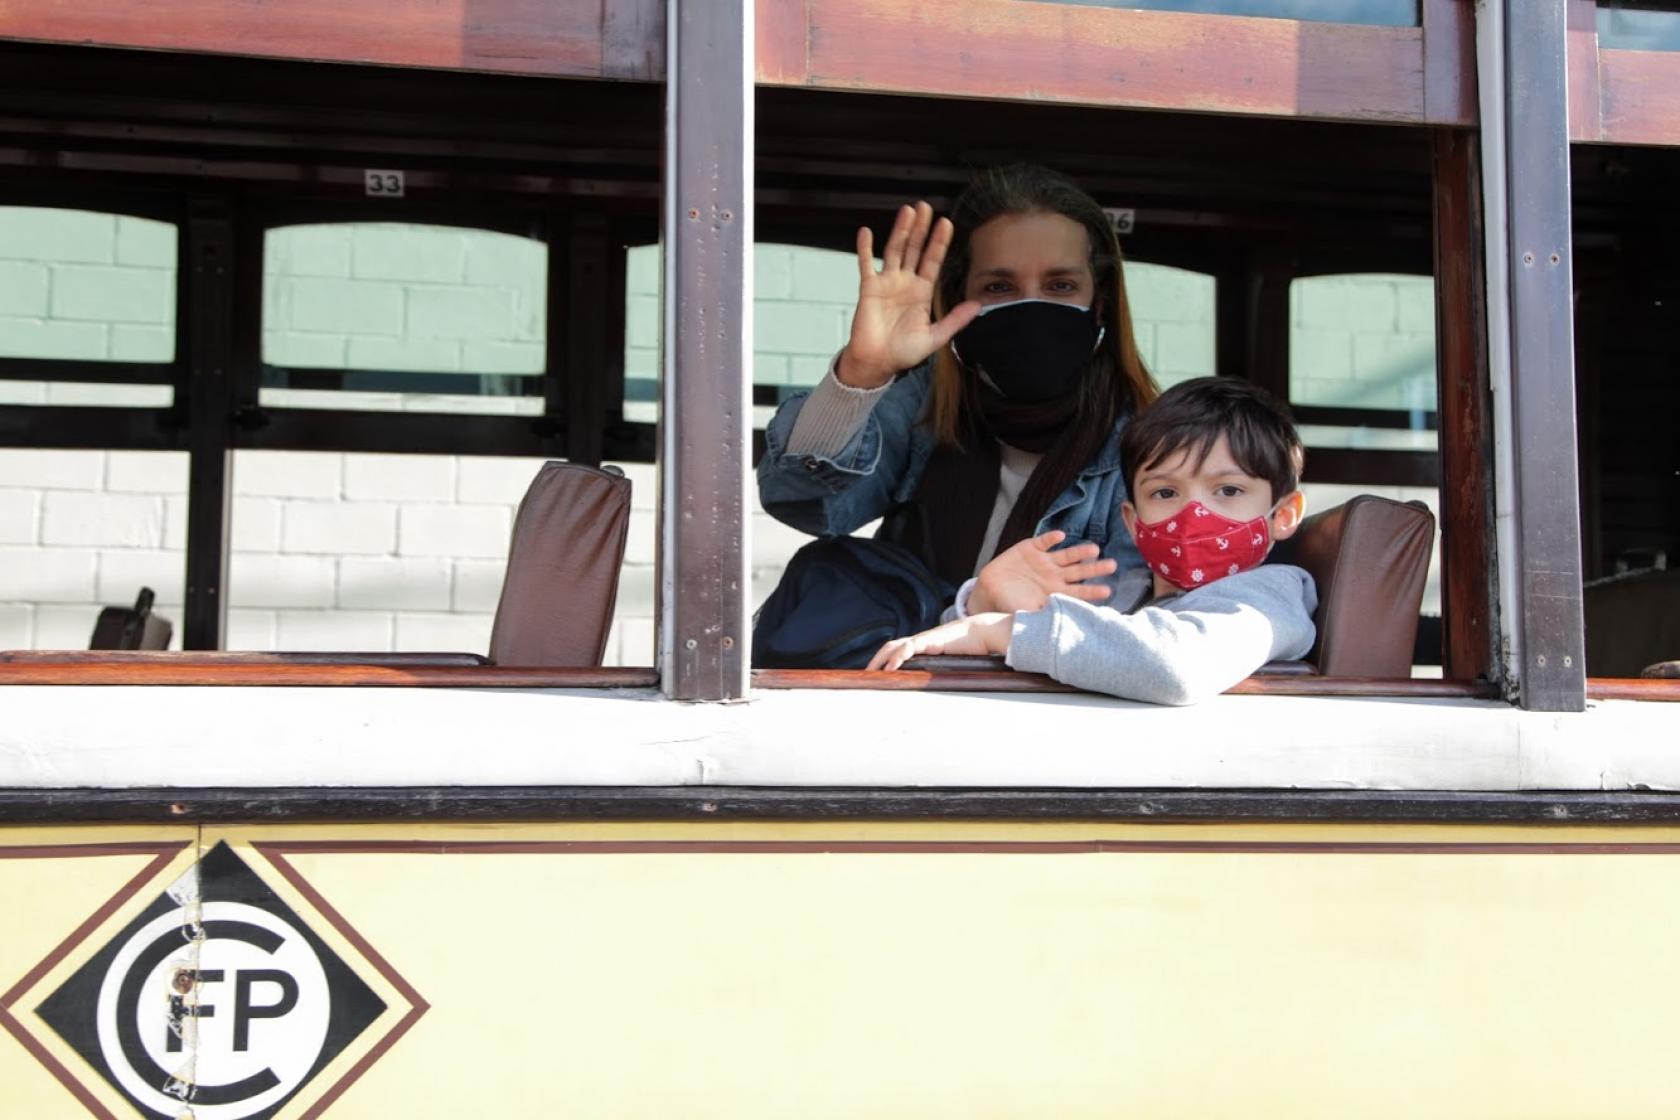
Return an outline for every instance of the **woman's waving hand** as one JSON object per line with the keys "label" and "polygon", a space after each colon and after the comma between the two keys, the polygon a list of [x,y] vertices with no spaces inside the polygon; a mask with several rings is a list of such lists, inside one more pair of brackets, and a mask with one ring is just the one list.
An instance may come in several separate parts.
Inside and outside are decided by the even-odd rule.
{"label": "woman's waving hand", "polygon": [[936,323],[933,319],[933,299],[936,280],[954,231],[948,218],[933,219],[932,208],[925,202],[900,207],[886,242],[879,272],[873,260],[873,236],[868,227],[858,229],[857,250],[860,276],[859,295],[849,339],[838,361],[838,380],[854,388],[873,388],[889,383],[898,372],[917,366],[977,316],[981,305],[975,301],[961,302]]}

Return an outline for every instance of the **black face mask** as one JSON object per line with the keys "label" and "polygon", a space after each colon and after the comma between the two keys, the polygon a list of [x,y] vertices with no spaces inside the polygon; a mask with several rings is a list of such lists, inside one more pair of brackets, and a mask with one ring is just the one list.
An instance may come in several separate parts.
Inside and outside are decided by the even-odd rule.
{"label": "black face mask", "polygon": [[1046,402],[1063,396],[1076,389],[1103,334],[1091,310],[1064,303],[1036,299],[993,305],[955,336],[952,345],[959,361],[992,385],[1005,399],[1025,403]]}

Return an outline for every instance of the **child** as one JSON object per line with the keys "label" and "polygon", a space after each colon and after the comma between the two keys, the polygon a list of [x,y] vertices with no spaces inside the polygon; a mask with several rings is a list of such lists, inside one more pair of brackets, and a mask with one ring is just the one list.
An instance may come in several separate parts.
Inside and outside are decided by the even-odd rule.
{"label": "child", "polygon": [[[1148,565],[1106,579],[1113,592],[1101,606],[1061,593],[996,605],[1010,609],[974,614],[883,646],[868,668],[895,669],[916,655],[1005,653],[1010,667],[1042,673],[1079,687],[1162,704],[1188,704],[1224,690],[1272,659],[1300,658],[1312,648],[1317,597],[1310,575],[1296,566],[1260,564],[1273,543],[1295,533],[1303,514],[1303,498],[1297,487],[1303,455],[1299,438],[1286,412],[1263,390],[1240,380],[1210,377],[1175,385],[1125,428],[1120,460],[1131,498],[1122,504],[1121,516]],[[1043,537],[1018,543],[1023,556],[993,561],[1007,565],[1049,548]]]}

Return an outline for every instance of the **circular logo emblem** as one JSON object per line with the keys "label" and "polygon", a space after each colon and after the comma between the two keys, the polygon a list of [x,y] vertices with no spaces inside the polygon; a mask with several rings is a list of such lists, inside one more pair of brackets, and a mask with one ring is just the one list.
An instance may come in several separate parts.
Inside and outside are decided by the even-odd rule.
{"label": "circular logo emblem", "polygon": [[203,902],[198,926],[190,925],[184,908],[163,913],[132,932],[111,961],[99,989],[95,1027],[101,1052],[116,1081],[138,1104],[170,1116],[190,1108],[196,1120],[243,1120],[279,1103],[308,1080],[326,1045],[333,1000],[324,968],[310,942],[282,917],[240,901]]}

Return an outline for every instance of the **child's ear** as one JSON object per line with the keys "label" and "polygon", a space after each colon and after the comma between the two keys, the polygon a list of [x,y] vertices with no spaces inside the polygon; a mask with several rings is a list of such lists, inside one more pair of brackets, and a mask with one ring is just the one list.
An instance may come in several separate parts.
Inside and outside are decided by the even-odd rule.
{"label": "child's ear", "polygon": [[1271,516],[1272,537],[1274,541],[1284,540],[1293,535],[1299,527],[1304,515],[1304,495],[1298,488],[1286,497]]}
{"label": "child's ear", "polygon": [[1126,500],[1121,503],[1120,511],[1124,525],[1135,543],[1136,539],[1137,514],[1135,508],[1130,501]]}

